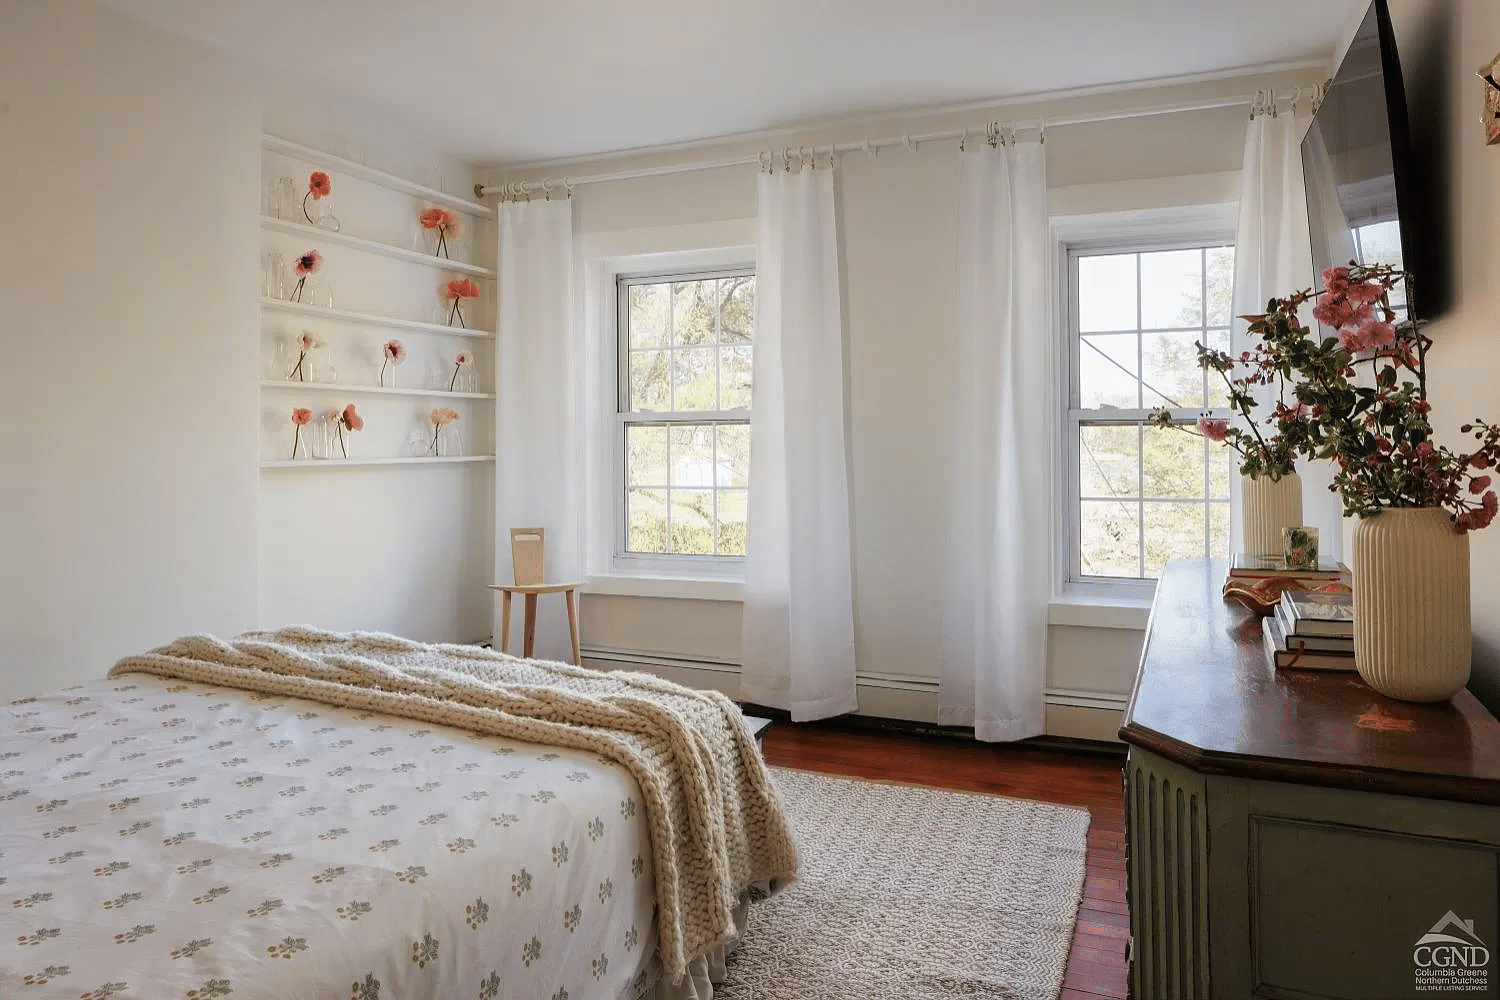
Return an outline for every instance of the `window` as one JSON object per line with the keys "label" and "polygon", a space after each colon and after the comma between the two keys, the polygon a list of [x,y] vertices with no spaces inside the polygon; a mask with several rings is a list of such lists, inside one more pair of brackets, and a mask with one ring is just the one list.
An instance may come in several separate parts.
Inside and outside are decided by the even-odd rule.
{"label": "window", "polygon": [[617,493],[619,499],[615,564],[650,560],[659,567],[696,571],[732,568],[745,556],[755,277],[752,268],[709,272],[621,276],[616,279],[618,320]]}
{"label": "window", "polygon": [[1193,423],[1204,411],[1227,417],[1227,395],[1221,378],[1198,367],[1195,341],[1227,351],[1233,278],[1233,246],[1207,240],[1195,243],[1069,246],[1066,253],[1069,377],[1065,448],[1069,517],[1068,581],[1082,584],[1154,579],[1168,559],[1226,555],[1228,544],[1231,449],[1173,429],[1146,425],[1147,412],[1156,406],[1169,406],[1177,423]]}

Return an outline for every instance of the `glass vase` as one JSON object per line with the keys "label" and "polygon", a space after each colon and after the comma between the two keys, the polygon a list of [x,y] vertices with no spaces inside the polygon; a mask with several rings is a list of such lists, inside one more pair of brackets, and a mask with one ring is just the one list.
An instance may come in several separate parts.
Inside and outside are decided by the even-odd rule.
{"label": "glass vase", "polygon": [[261,295],[268,298],[279,299],[285,298],[288,292],[287,281],[287,269],[285,257],[278,251],[273,249],[264,254],[262,260],[262,274]]}

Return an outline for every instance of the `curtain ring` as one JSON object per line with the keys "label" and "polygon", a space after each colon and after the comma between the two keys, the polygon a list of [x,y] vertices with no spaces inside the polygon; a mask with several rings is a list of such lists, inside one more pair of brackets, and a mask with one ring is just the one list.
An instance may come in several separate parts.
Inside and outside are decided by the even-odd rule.
{"label": "curtain ring", "polygon": [[1039,144],[1044,145],[1045,143],[1045,120],[1043,116],[1039,116],[1038,120]]}
{"label": "curtain ring", "polygon": [[771,154],[767,152],[763,151],[758,154],[758,163],[760,171],[769,173],[772,169]]}
{"label": "curtain ring", "polygon": [[552,187],[554,182],[549,178],[544,178],[541,183],[542,189],[545,197],[547,201],[552,200]]}
{"label": "curtain ring", "polygon": [[570,198],[572,197],[574,188],[572,183],[565,177],[562,180],[566,196]]}
{"label": "curtain ring", "polygon": [[870,139],[867,136],[863,141],[863,149],[867,157],[872,160],[877,158],[879,150],[873,147]]}

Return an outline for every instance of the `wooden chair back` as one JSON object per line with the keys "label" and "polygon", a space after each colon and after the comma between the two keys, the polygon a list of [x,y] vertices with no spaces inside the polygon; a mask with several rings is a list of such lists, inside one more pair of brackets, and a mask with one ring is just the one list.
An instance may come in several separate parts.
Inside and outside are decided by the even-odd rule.
{"label": "wooden chair back", "polygon": [[531,586],[543,584],[544,550],[544,528],[540,527],[527,527],[510,529],[514,583],[518,586]]}

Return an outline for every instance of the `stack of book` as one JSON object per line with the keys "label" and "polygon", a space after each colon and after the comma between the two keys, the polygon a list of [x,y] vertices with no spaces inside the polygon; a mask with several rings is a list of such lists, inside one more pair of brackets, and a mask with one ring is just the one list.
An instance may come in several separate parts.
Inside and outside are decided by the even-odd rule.
{"label": "stack of book", "polygon": [[1286,584],[1296,581],[1306,581],[1310,587],[1339,579],[1348,570],[1343,564],[1322,562],[1316,569],[1301,568],[1297,569],[1289,568],[1281,555],[1254,555],[1241,553],[1232,556],[1229,566],[1229,579],[1234,580],[1251,580],[1273,578]]}
{"label": "stack of book", "polygon": [[1262,624],[1267,655],[1277,669],[1355,670],[1353,629],[1354,621],[1352,594],[1347,592],[1319,592],[1288,590],[1283,592],[1274,612],[1263,620]]}

